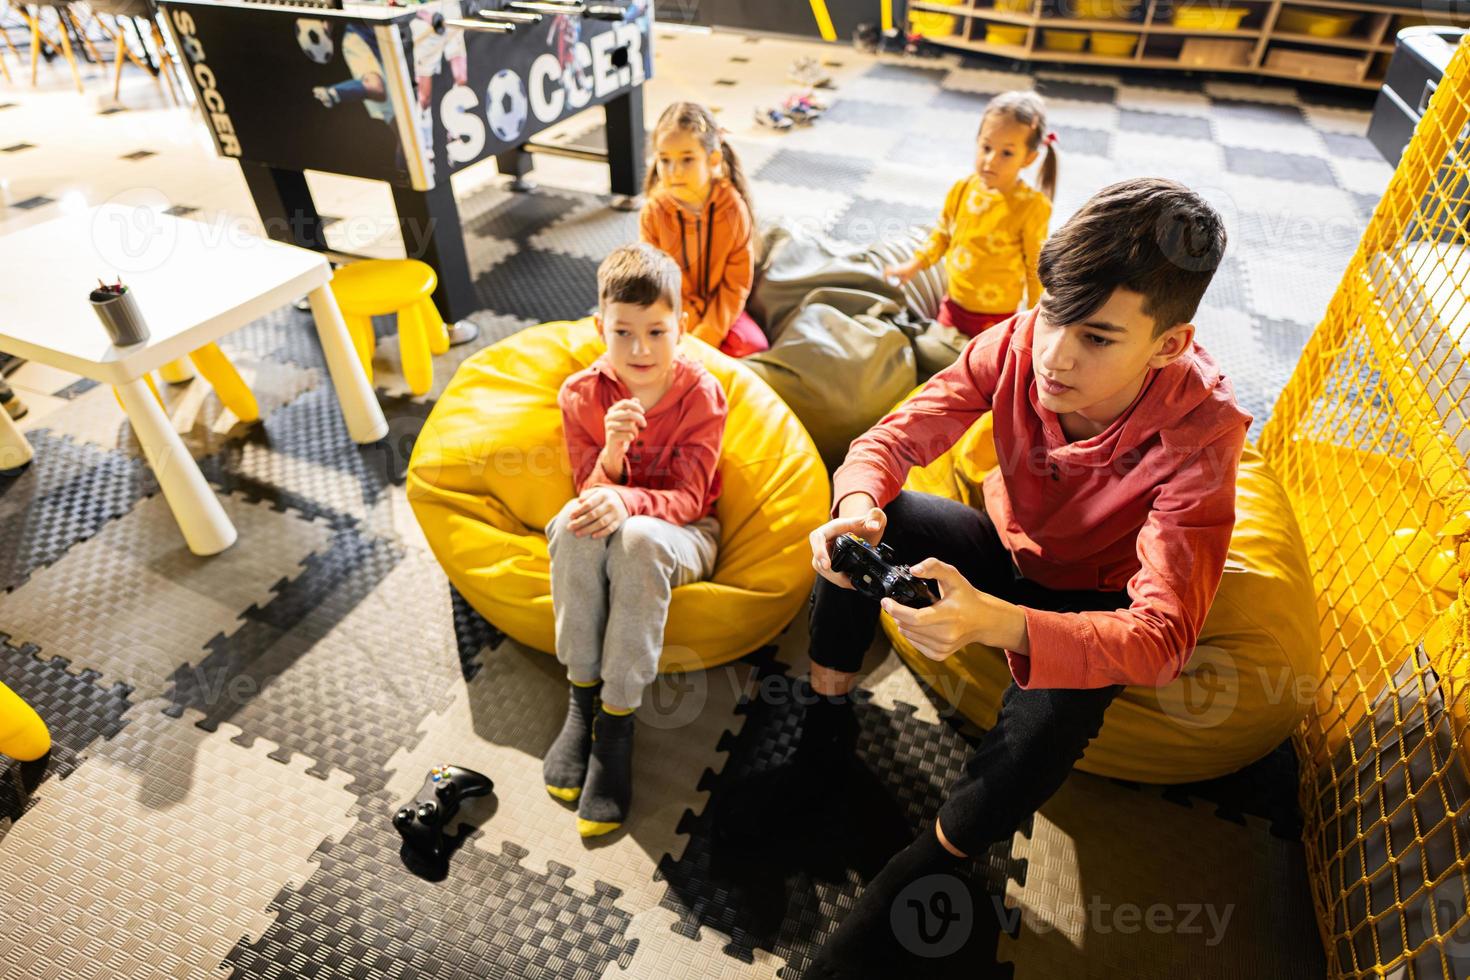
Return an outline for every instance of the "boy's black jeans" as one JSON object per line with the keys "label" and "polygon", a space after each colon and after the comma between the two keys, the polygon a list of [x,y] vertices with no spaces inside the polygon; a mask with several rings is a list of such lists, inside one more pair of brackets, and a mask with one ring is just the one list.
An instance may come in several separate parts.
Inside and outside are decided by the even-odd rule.
{"label": "boy's black jeans", "polygon": [[[980,741],[940,811],[940,824],[947,839],[964,853],[977,856],[995,842],[1010,836],[1024,819],[1055,793],[1100,727],[1107,707],[1123,687],[1116,685],[1093,689],[1023,689],[1009,684],[996,723]],[[910,565],[930,556],[952,565],[977,588],[1010,602],[1039,609],[1070,612],[1126,608],[1131,602],[1126,592],[1053,591],[1020,577],[988,516],[959,502],[926,494],[904,491],[884,508],[888,523],[882,540],[894,550],[896,560]],[[811,660],[823,666],[843,672],[858,672],[879,621],[879,605],[856,592],[817,578],[810,620]]]}

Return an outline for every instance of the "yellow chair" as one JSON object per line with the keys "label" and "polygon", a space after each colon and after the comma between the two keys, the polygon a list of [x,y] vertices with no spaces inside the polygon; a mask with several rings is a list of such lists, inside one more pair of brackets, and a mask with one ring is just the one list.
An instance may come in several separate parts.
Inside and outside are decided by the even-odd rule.
{"label": "yellow chair", "polygon": [[[1237,517],[1223,579],[1183,675],[1164,688],[1127,687],[1110,707],[1103,727],[1077,767],[1104,776],[1154,783],[1173,783],[1207,779],[1231,773],[1266,754],[1295,731],[1318,690],[1322,669],[1312,575],[1290,501],[1271,469],[1254,448],[1245,449],[1237,481]],[[899,654],[932,688],[980,726],[992,725],[1010,675],[1002,652],[975,644],[938,663],[912,649],[885,613],[882,624]],[[946,453],[926,468],[912,470],[904,487],[983,507],[980,482],[996,462],[989,415],[985,415]]]}
{"label": "yellow chair", "polygon": [[[416,442],[407,473],[407,496],[430,544],[452,583],[493,624],[523,645],[548,652],[555,646],[545,526],[575,493],[556,397],[563,379],[592,363],[604,350],[591,319],[530,327],[470,357],[458,370],[430,414]],[[720,469],[724,489],[716,507],[722,536],[712,579],[675,588],[670,606],[661,669],[674,672],[729,662],[772,640],[789,624],[807,598],[813,578],[807,534],[825,519],[831,503],[827,474],[814,445],[789,408],[747,366],[688,336],[681,349],[704,364],[723,386],[729,405]]]}
{"label": "yellow chair", "polygon": [[0,753],[22,762],[29,762],[40,758],[50,750],[51,740],[47,726],[37,713],[23,700],[0,681]]}
{"label": "yellow chair", "polygon": [[[243,422],[252,423],[260,419],[258,401],[233,364],[215,343],[210,343],[189,354],[189,360],[215,391],[221,402]],[[181,359],[164,364],[158,371],[166,382],[178,383],[190,380],[193,375],[188,366]],[[146,380],[160,405],[164,404],[151,375],[147,375]],[[121,397],[114,388],[115,395],[121,405]]]}
{"label": "yellow chair", "polygon": [[431,298],[437,284],[435,271],[421,260],[364,260],[336,269],[331,285],[369,380],[373,378],[372,359],[376,340],[371,320],[372,316],[396,314],[402,372],[412,394],[421,395],[430,390],[433,380],[431,354],[443,354],[450,346],[447,328]]}

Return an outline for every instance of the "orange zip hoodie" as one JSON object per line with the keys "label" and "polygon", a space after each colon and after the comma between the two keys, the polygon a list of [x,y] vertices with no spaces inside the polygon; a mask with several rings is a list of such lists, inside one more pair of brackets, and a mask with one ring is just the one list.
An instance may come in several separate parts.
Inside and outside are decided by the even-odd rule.
{"label": "orange zip hoodie", "polygon": [[1162,686],[1175,679],[1186,665],[1223,574],[1235,518],[1235,477],[1250,417],[1236,405],[1232,387],[1212,357],[1198,346],[1161,369],[1151,370],[1133,404],[1101,434],[1069,442],[1055,413],[1039,405],[1030,349],[1038,311],[1033,308],[989,329],[970,342],[954,364],[934,376],[920,391],[852,443],[844,464],[834,473],[834,501],[861,490],[884,506],[896,497],[911,467],[924,467],[950,448],[984,412],[991,411],[998,464],[983,481],[985,507],[1020,574],[1054,590],[1128,590],[1132,605],[1117,612],[1062,613],[1025,608],[1030,655],[1006,653],[1013,678],[1021,688],[1092,688],[1112,684]]}
{"label": "orange zip hoodie", "polygon": [[669,254],[682,267],[682,306],[690,315],[690,333],[714,347],[719,346],[745,306],[754,278],[753,226],[750,212],[741,196],[727,178],[714,180],[707,203],[697,212],[682,205],[672,195],[659,191],[651,194],[640,215],[640,239]]}

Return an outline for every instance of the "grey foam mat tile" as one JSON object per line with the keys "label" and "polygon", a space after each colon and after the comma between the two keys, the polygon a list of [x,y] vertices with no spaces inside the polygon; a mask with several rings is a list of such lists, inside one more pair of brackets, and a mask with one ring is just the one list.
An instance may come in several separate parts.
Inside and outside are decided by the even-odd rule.
{"label": "grey foam mat tile", "polygon": [[26,433],[36,456],[18,475],[0,477],[0,562],[0,590],[13,590],[36,571],[60,558],[74,545],[92,536],[107,523],[126,513],[142,498],[157,491],[157,484],[146,464],[123,453],[81,443],[42,429]]}
{"label": "grey foam mat tile", "polygon": [[[714,822],[737,781],[785,761],[799,736],[800,715],[786,698],[764,696],[758,684],[789,685],[783,664],[768,660],[756,662],[760,672],[755,695],[743,702],[744,726],[720,742],[731,758],[720,774],[709,773],[699,786],[711,792],[709,804],[698,816],[691,810],[680,828],[689,834],[689,844],[678,858],[664,861],[659,872],[669,886],[661,905],[679,915],[678,933],[696,940],[707,927],[731,937],[727,952],[750,962],[757,947],[774,953],[789,965],[782,976],[798,976],[859,894],[862,880],[849,855],[812,854],[810,867],[786,865],[787,855],[767,863],[727,854],[714,838]],[[914,826],[934,819],[949,784],[961,773],[970,746],[948,726],[918,721],[912,705],[900,704],[889,711],[868,703],[859,707],[859,756]],[[999,896],[1006,880],[1025,876],[1024,862],[1013,859],[1009,840],[972,863],[976,885]],[[996,928],[995,920],[979,916],[978,928]],[[974,939],[975,950],[987,945],[984,934]],[[875,872],[883,858],[869,854]],[[987,965],[976,961],[977,972]]]}
{"label": "grey foam mat tile", "polygon": [[80,668],[96,671],[109,682],[125,682],[143,699],[161,695],[178,663],[195,658],[208,642],[233,623],[242,610],[271,599],[272,590],[299,571],[303,559],[326,544],[330,533],[325,526],[226,494],[220,501],[240,535],[235,545],[218,556],[202,557],[188,552],[165,500],[159,495],[146,500],[9,594],[0,595],[0,623],[48,651],[66,656]]}
{"label": "grey foam mat tile", "polygon": [[460,977],[483,976],[547,980],[564,977],[597,977],[632,958],[633,950],[625,935],[632,916],[618,905],[618,890],[597,882],[569,884],[573,869],[560,865],[538,873],[525,866],[526,849],[507,841],[497,854],[466,847],[454,854],[444,880],[430,882],[407,871],[398,855],[398,836],[386,819],[360,822],[341,841],[327,842],[312,856],[318,869],[300,887],[283,890],[272,904],[277,919],[258,939],[239,943],[226,957],[233,978],[296,976]]}
{"label": "grey foam mat tile", "polygon": [[310,763],[309,772],[320,776],[335,768],[351,775],[354,793],[370,794],[384,787],[389,757],[419,741],[418,724],[426,714],[443,708],[462,677],[446,580],[431,556],[345,530],[335,533],[328,548],[309,557],[302,574],[283,584],[271,601],[244,611],[240,628],[209,643],[207,656],[179,667],[167,694],[172,714],[187,708],[199,711],[206,729],[226,721],[242,730],[242,738],[262,737],[278,746],[276,758],[285,763],[297,755]]}

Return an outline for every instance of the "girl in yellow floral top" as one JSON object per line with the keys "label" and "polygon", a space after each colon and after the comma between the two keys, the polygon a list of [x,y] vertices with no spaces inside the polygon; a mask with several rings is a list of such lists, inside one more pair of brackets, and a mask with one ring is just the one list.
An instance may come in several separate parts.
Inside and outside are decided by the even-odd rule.
{"label": "girl in yellow floral top", "polygon": [[[1043,99],[1031,92],[1011,92],[997,96],[986,106],[977,140],[976,171],[957,182],[948,193],[939,225],[910,261],[886,268],[885,275],[902,283],[943,257],[948,291],[938,319],[971,337],[1014,314],[1023,301],[1028,308],[1040,301],[1041,287],[1037,272],[1038,252],[1047,235],[1058,169],[1056,136],[1047,131]],[[1032,189],[1018,174],[1035,161],[1044,147],[1046,154],[1039,173],[1040,190]]]}

